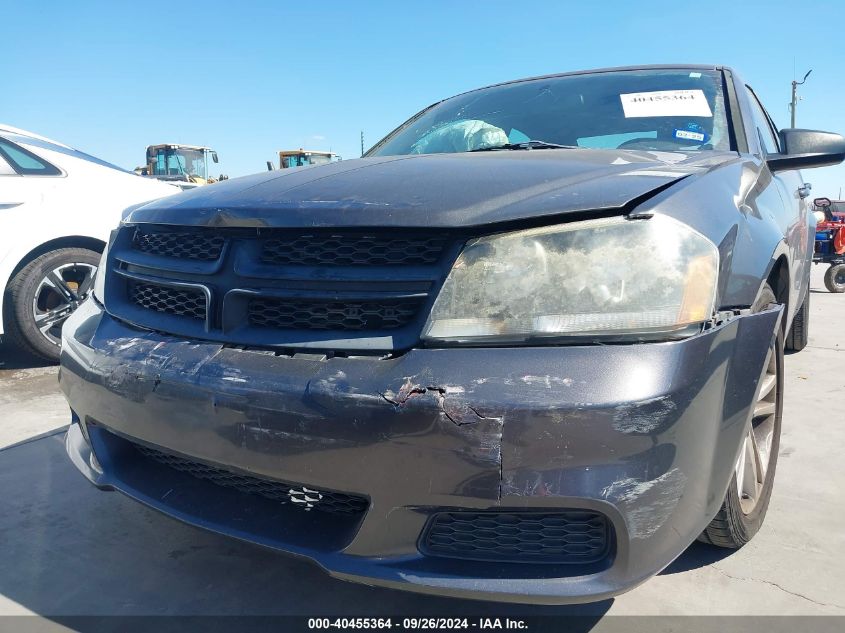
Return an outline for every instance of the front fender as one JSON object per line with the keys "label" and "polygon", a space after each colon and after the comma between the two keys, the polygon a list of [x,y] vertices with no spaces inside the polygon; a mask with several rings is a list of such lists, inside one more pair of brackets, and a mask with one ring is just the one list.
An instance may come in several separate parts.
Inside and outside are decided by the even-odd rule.
{"label": "front fender", "polygon": [[783,212],[783,203],[770,174],[762,163],[749,157],[740,157],[735,161],[716,165],[705,173],[686,178],[638,208],[633,215],[662,214],[672,217],[692,227],[716,244],[720,253],[720,268],[717,304],[721,309],[744,308],[752,305],[778,257],[785,256],[791,268],[792,257],[777,219]]}

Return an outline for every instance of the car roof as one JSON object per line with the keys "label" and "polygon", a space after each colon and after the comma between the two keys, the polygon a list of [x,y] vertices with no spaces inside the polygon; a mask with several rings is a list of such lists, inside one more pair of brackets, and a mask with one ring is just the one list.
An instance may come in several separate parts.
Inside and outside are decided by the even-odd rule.
{"label": "car roof", "polygon": [[0,124],[0,137],[6,136],[11,141],[33,148],[37,148],[54,152],[73,158],[82,160],[122,172],[131,173],[119,166],[57,141],[8,125]]}
{"label": "car roof", "polygon": [[0,123],[0,134],[4,133],[14,134],[18,136],[27,137],[32,139],[50,143],[67,149],[73,150],[74,148],[60,142],[34,133],[29,131],[6,124]]}

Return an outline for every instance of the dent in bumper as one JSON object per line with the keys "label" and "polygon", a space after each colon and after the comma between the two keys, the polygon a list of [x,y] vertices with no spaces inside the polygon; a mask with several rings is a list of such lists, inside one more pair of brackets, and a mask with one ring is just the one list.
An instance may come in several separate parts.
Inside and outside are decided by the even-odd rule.
{"label": "dent in bumper", "polygon": [[[700,532],[721,504],[749,415],[766,352],[780,315],[780,309],[735,319],[686,341],[646,345],[523,349],[414,350],[395,360],[339,359],[315,360],[236,350],[131,330],[87,304],[67,324],[61,383],[76,413],[126,435],[196,457],[267,476],[369,495],[372,506],[351,541],[339,552],[314,552],[209,521],[202,507],[186,513],[152,497],[139,499],[183,520],[312,558],[335,576],[420,591],[477,597],[556,603],[600,599],[631,588],[671,562]],[[571,577],[513,570],[522,579],[500,578],[504,569],[449,563],[420,556],[415,545],[430,513],[439,508],[549,508],[580,507],[600,510],[610,518],[617,536],[613,565],[601,572]],[[138,498],[144,496],[119,481],[107,482],[80,467],[96,484],[113,486]],[[84,452],[84,445],[69,434],[68,452]]]}

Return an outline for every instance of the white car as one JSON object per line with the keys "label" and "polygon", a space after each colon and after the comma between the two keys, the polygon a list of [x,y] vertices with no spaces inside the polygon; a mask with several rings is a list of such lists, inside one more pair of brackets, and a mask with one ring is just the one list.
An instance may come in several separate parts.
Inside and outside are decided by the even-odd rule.
{"label": "white car", "polygon": [[0,124],[0,292],[0,338],[8,338],[23,349],[48,360],[58,360],[62,324],[90,292],[95,271],[111,230],[117,226],[126,207],[181,192],[178,187],[141,177],[60,143],[16,128]]}

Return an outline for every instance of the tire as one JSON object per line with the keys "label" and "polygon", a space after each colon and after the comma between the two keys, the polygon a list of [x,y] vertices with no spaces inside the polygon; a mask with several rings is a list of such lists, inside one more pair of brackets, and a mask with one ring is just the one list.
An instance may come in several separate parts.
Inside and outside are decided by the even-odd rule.
{"label": "tire", "polygon": [[[755,404],[755,411],[759,405],[774,405],[772,415],[753,418],[735,467],[724,501],[717,514],[699,537],[700,541],[723,548],[738,549],[748,542],[759,530],[765,518],[772,492],[778,454],[782,420],[783,384],[783,332],[778,328],[771,345],[762,385],[766,385],[766,376],[774,375],[772,390],[764,399],[759,399]],[[750,436],[758,427],[762,432],[771,429],[771,443],[768,451],[766,469],[761,484],[756,476],[751,487],[760,486],[753,499],[740,491],[740,487],[746,491],[746,476],[738,485],[738,472],[748,473],[748,469],[740,467],[751,464],[746,453]],[[776,301],[771,288],[766,285],[751,310],[758,312]],[[763,423],[771,426],[760,428]]]}
{"label": "tire", "polygon": [[829,267],[825,273],[824,278],[824,283],[829,292],[834,293],[841,293],[845,292],[845,264],[834,264]]}
{"label": "tire", "polygon": [[791,326],[785,341],[785,350],[795,352],[803,350],[808,343],[810,295],[811,294],[808,286],[804,301],[795,315]]}
{"label": "tire", "polygon": [[62,324],[88,295],[93,287],[93,273],[99,264],[100,254],[95,251],[83,248],[61,248],[44,254],[36,258],[14,275],[5,292],[3,313],[5,328],[11,341],[22,350],[50,362],[58,361],[60,350],[60,333]]}

